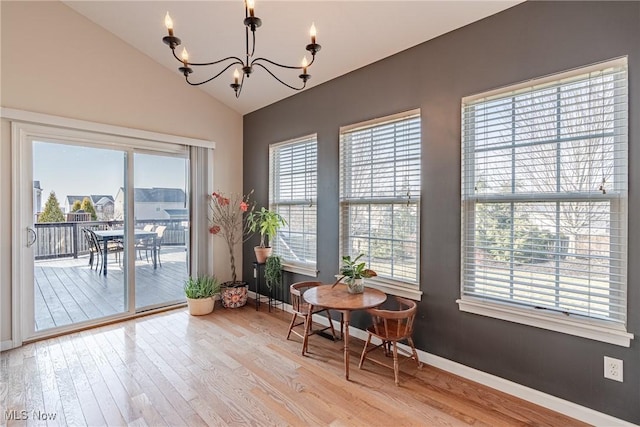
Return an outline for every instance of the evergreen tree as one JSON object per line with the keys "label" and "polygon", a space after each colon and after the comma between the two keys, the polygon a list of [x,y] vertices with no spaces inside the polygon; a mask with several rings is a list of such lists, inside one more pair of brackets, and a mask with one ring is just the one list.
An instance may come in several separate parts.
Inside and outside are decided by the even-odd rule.
{"label": "evergreen tree", "polygon": [[54,191],[51,191],[49,196],[46,202],[44,209],[40,215],[38,221],[39,223],[56,222],[65,222],[65,217],[61,209],[58,201]]}
{"label": "evergreen tree", "polygon": [[91,214],[91,218],[93,221],[97,220],[97,214],[93,205],[91,201],[88,197],[85,197],[82,202],[81,204],[81,208],[85,213],[89,213]]}

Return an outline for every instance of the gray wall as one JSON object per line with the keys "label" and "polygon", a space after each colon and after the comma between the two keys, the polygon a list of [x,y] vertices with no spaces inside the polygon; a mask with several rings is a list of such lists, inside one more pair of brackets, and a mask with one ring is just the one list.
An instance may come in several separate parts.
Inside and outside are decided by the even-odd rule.
{"label": "gray wall", "polygon": [[[424,294],[420,304],[415,340],[420,349],[626,420],[640,424],[640,383],[639,336],[626,348],[471,314],[460,312],[455,301],[460,295],[460,103],[463,96],[625,55],[629,56],[630,84],[630,117],[629,130],[630,152],[629,302],[628,331],[640,334],[640,262],[640,140],[640,2],[528,2],[281,101],[244,117],[244,190],[255,189],[258,204],[268,204],[268,144],[318,132],[318,267],[321,281],[331,281],[339,263],[338,245],[339,127],[415,108],[421,108],[423,157],[422,167],[421,258],[421,287]],[[624,359],[624,384],[603,379],[603,355]],[[253,240],[244,246],[244,277],[252,277]],[[305,280],[305,276],[292,276],[287,281]],[[361,316],[355,323],[362,328],[364,320]]]}

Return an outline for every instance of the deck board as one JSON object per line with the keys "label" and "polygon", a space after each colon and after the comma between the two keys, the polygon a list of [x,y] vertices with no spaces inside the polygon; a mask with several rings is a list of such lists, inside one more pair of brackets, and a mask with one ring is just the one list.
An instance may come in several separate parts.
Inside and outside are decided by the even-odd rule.
{"label": "deck board", "polygon": [[[124,284],[124,269],[120,266],[113,256],[109,258],[108,273],[107,277],[91,269],[88,263],[88,255],[76,259],[68,258],[36,261],[34,267],[35,288],[34,293],[36,332],[52,328],[95,319],[123,312],[126,291]],[[187,275],[185,247],[162,247],[162,265],[154,269],[153,264],[143,260],[136,259],[135,275],[136,285],[136,309],[166,303],[173,303],[184,300],[183,285]]]}

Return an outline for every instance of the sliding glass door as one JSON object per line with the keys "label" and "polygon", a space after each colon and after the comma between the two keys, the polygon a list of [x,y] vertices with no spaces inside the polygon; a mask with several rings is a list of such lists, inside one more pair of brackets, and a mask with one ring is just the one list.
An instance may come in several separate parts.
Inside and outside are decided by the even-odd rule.
{"label": "sliding glass door", "polygon": [[189,275],[189,257],[190,203],[188,151],[184,146],[154,143],[138,149],[128,140],[87,133],[78,133],[40,127],[26,127],[14,143],[14,245],[16,249],[13,284],[16,318],[20,319],[20,336],[24,340],[65,332],[125,317],[143,311],[184,302],[183,283]]}
{"label": "sliding glass door", "polygon": [[28,293],[33,293],[33,326],[34,333],[86,323],[124,313],[128,310],[126,247],[128,242],[123,221],[116,221],[114,214],[114,195],[124,190],[127,166],[127,155],[125,151],[89,146],[34,140],[31,146],[32,161],[31,184],[25,191],[32,192],[33,201],[31,210],[23,215],[31,217],[28,227],[31,260],[33,267],[33,287],[30,283],[25,287]]}
{"label": "sliding glass door", "polygon": [[189,232],[190,223],[188,178],[189,174],[189,162],[185,155],[174,155],[143,152],[135,152],[134,157],[134,195],[135,275],[136,279],[135,298],[135,306],[138,311],[184,301],[183,283],[188,276]]}

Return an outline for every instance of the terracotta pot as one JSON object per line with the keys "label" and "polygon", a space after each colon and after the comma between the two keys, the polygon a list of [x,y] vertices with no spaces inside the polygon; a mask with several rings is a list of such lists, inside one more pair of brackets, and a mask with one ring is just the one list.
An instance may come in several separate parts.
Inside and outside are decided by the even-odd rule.
{"label": "terracotta pot", "polygon": [[215,301],[214,297],[207,297],[209,298],[194,299],[186,298],[190,315],[196,316],[205,315],[213,312],[215,305]]}
{"label": "terracotta pot", "polygon": [[266,262],[267,257],[269,257],[272,253],[272,248],[270,247],[265,247],[263,248],[259,246],[255,246],[254,249],[256,257],[257,262],[262,264]]}
{"label": "terracotta pot", "polygon": [[248,296],[248,282],[224,282],[221,288],[221,299],[223,307],[228,308],[238,308],[243,306],[246,304]]}

